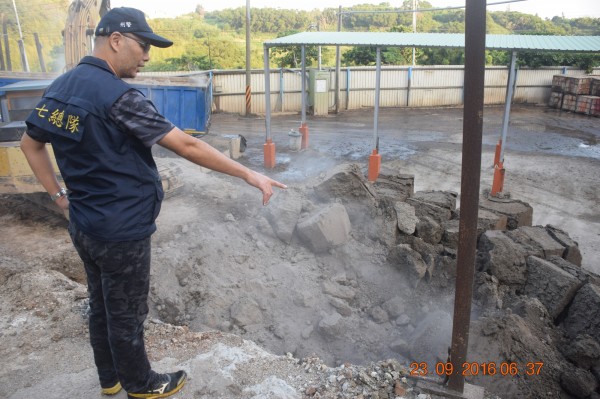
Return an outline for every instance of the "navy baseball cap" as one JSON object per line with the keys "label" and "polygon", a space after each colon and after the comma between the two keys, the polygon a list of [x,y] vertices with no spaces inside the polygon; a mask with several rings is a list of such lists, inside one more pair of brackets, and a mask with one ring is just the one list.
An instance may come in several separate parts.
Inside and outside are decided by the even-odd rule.
{"label": "navy baseball cap", "polygon": [[164,48],[171,46],[173,42],[165,38],[155,34],[146,21],[144,13],[138,9],[126,7],[118,7],[110,10],[102,17],[96,28],[95,33],[96,36],[108,36],[115,32],[125,33],[129,32],[134,34],[145,40],[152,45],[157,47]]}

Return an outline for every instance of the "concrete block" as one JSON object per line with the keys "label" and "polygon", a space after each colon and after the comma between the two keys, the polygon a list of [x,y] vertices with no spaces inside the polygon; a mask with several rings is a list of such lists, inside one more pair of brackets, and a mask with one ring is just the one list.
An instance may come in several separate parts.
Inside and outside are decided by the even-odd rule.
{"label": "concrete block", "polygon": [[565,247],[553,238],[543,226],[526,226],[507,232],[507,235],[517,243],[521,244],[525,248],[529,254],[548,259],[552,256],[558,256],[562,257],[565,251]]}
{"label": "concrete block", "polygon": [[489,230],[507,230],[508,217],[504,214],[497,213],[484,209],[478,209],[478,236],[480,229],[484,231]]}
{"label": "concrete block", "polygon": [[456,211],[456,203],[458,194],[456,192],[431,190],[432,191],[419,191],[414,194],[413,198],[432,204],[445,208],[451,211]]}
{"label": "concrete block", "polygon": [[[479,209],[478,212],[477,237],[478,240],[485,231],[492,230],[506,230],[507,222],[507,216],[502,214],[495,213],[484,209]],[[459,226],[459,219],[457,218],[444,223],[444,233],[442,239],[443,244],[451,248],[458,248]]]}
{"label": "concrete block", "polygon": [[566,232],[555,227],[551,225],[547,225],[546,229],[548,233],[551,237],[562,245],[566,249],[562,255],[564,259],[578,266],[581,266],[582,256],[578,246],[578,243],[572,239],[570,237]]}
{"label": "concrete block", "polygon": [[590,87],[592,78],[588,76],[567,76],[565,79],[565,92],[575,95],[588,95],[590,92]]}
{"label": "concrete block", "polygon": [[362,200],[368,198],[374,198],[374,194],[370,192],[367,186],[367,181],[357,164],[342,164],[333,168],[327,173],[322,182],[314,187],[314,191],[317,196],[324,201],[328,201],[334,198],[339,198],[345,201],[350,200]]}
{"label": "concrete block", "polygon": [[596,76],[594,76],[593,78],[592,76],[590,87],[590,95],[595,96],[600,96],[600,77]]}
{"label": "concrete block", "polygon": [[432,244],[437,244],[441,242],[444,231],[443,227],[432,218],[427,215],[419,220],[416,226],[416,236],[422,238],[426,242]]}
{"label": "concrete block", "polygon": [[292,239],[294,231],[302,210],[302,197],[292,189],[280,191],[277,195],[277,201],[273,201],[265,209],[267,219],[277,237],[284,242],[289,244]]}
{"label": "concrete block", "polygon": [[424,219],[425,217],[429,217],[436,221],[438,224],[442,224],[451,219],[452,213],[449,209],[418,199],[413,198],[409,198],[405,201],[414,207],[416,216],[420,219]]}
{"label": "concrete block", "polygon": [[580,287],[582,283],[576,277],[568,273],[552,263],[537,257],[531,256],[527,258],[527,280],[523,290],[526,295],[533,297],[538,298],[548,311],[551,317],[555,319],[562,313],[572,300]]}
{"label": "concrete block", "polygon": [[580,334],[587,334],[600,343],[600,286],[589,283],[583,286],[576,294],[569,308],[567,316],[563,322],[566,332],[569,337],[574,338]]}
{"label": "concrete block", "polygon": [[556,92],[552,91],[550,96],[548,104],[551,108],[559,109],[562,107],[563,93],[561,92]]}
{"label": "concrete block", "polygon": [[370,184],[378,199],[389,199],[394,202],[399,201],[404,201],[408,198],[413,196],[414,192],[414,175],[406,174],[401,174],[391,170],[388,168],[383,168],[376,181]]}
{"label": "concrete block", "polygon": [[558,74],[553,76],[552,83],[552,92],[562,93],[565,91],[566,85],[566,80],[568,76],[569,75],[560,74]]}
{"label": "concrete block", "polygon": [[504,199],[485,196],[481,196],[479,205],[480,209],[484,209],[500,215],[505,215],[507,218],[507,229],[512,230],[522,226],[531,226],[532,224],[533,208],[525,202],[514,199]]}
{"label": "concrete block", "polygon": [[345,243],[348,240],[351,229],[351,224],[345,207],[341,204],[336,203],[325,207],[310,215],[300,220],[296,226],[300,238],[316,253],[326,252],[330,249]]}
{"label": "concrete block", "polygon": [[489,230],[482,234],[478,245],[477,266],[480,271],[485,271],[490,274],[496,276],[501,283],[509,285],[514,284],[523,284],[526,280],[526,259],[527,253],[520,245],[516,243],[501,231],[495,230]]}
{"label": "concrete block", "polygon": [[414,234],[418,219],[416,216],[414,207],[410,204],[403,202],[397,201],[393,204],[396,212],[398,229],[405,234],[410,235]]}
{"label": "concrete block", "polygon": [[416,287],[427,271],[427,265],[419,253],[406,244],[401,244],[391,249],[388,255],[388,261],[392,264],[399,270],[407,274],[413,286]]}

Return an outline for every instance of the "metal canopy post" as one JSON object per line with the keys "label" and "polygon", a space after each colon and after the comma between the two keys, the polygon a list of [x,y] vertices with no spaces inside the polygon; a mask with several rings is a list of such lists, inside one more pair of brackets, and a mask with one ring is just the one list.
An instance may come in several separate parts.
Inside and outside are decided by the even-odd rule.
{"label": "metal canopy post", "polygon": [[496,150],[494,162],[494,172],[491,195],[494,196],[503,191],[505,173],[504,162],[504,156],[508,126],[510,118],[510,113],[516,77],[516,65],[517,51],[512,51],[511,60],[505,100],[505,107],[502,124],[502,135],[496,147]]}
{"label": "metal canopy post", "polygon": [[307,112],[306,95],[307,92],[306,87],[306,76],[305,47],[303,44],[301,47],[301,125],[304,125],[306,122],[306,110]]}
{"label": "metal canopy post", "polygon": [[270,87],[270,69],[269,48],[264,44],[264,63],[265,85],[265,114],[266,136],[266,140],[263,147],[264,157],[264,166],[267,168],[274,168],[275,164],[275,145],[272,141],[271,130],[271,110]]}
{"label": "metal canopy post", "polygon": [[378,150],[378,124],[380,92],[381,68],[381,51],[380,47],[377,47],[376,52],[376,77],[374,107],[374,116],[373,139],[373,144],[372,148]]}
{"label": "metal canopy post", "polygon": [[374,111],[373,145],[372,153],[369,158],[368,177],[368,181],[375,181],[380,173],[381,165],[381,156],[378,152],[379,143],[378,132],[379,103],[380,95],[381,67],[381,51],[380,47],[377,47],[376,52],[376,81],[375,88]]}
{"label": "metal canopy post", "polygon": [[463,123],[462,167],[461,176],[459,239],[457,257],[457,270],[451,350],[450,357],[454,372],[450,376],[448,388],[463,393],[465,384],[462,365],[466,362],[470,327],[476,249],[481,160],[483,116],[485,60],[486,0],[467,0],[465,15],[465,76],[470,76],[465,82],[465,99]]}
{"label": "metal canopy post", "polygon": [[[338,44],[336,47],[336,57],[335,80],[335,92],[334,97],[335,101],[335,113],[337,114],[339,113],[340,89],[340,80],[341,54],[340,47]],[[341,32],[342,26],[342,7],[340,4],[338,14],[338,32]]]}
{"label": "metal canopy post", "polygon": [[308,127],[306,123],[306,119],[307,103],[306,99],[307,95],[306,84],[306,46],[302,44],[301,49],[301,102],[302,106],[301,119],[301,123],[299,129],[299,131],[302,137],[301,140],[301,149],[305,149],[308,148]]}

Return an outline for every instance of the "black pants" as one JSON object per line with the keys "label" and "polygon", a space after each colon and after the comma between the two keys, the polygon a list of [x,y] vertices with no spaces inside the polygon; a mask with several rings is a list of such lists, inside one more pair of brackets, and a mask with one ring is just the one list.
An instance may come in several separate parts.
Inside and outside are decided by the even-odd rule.
{"label": "black pants", "polygon": [[149,289],[151,250],[150,237],[138,241],[116,242],[95,241],[71,224],[68,229],[74,245],[84,264],[88,282],[89,301],[91,310],[89,321],[90,340],[102,387],[110,386],[119,381],[127,392],[140,392],[148,386],[153,374],[145,349],[143,331],[143,324],[148,312],[147,300]]}

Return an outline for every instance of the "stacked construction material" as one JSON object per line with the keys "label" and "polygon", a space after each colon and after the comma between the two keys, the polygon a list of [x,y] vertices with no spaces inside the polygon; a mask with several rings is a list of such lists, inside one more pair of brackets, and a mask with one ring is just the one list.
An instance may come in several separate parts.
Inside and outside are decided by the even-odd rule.
{"label": "stacked construction material", "polygon": [[595,96],[600,96],[600,76],[595,75],[597,76],[593,77],[591,82],[590,89],[590,95]]}
{"label": "stacked construction material", "polygon": [[560,109],[572,112],[576,112],[600,117],[600,76],[596,75],[580,76],[554,75],[552,83],[552,90],[548,105],[553,108]]}
{"label": "stacked construction material", "polygon": [[577,97],[577,99],[575,112],[582,113],[587,115],[591,115],[600,116],[600,96],[594,96],[582,95]]}

